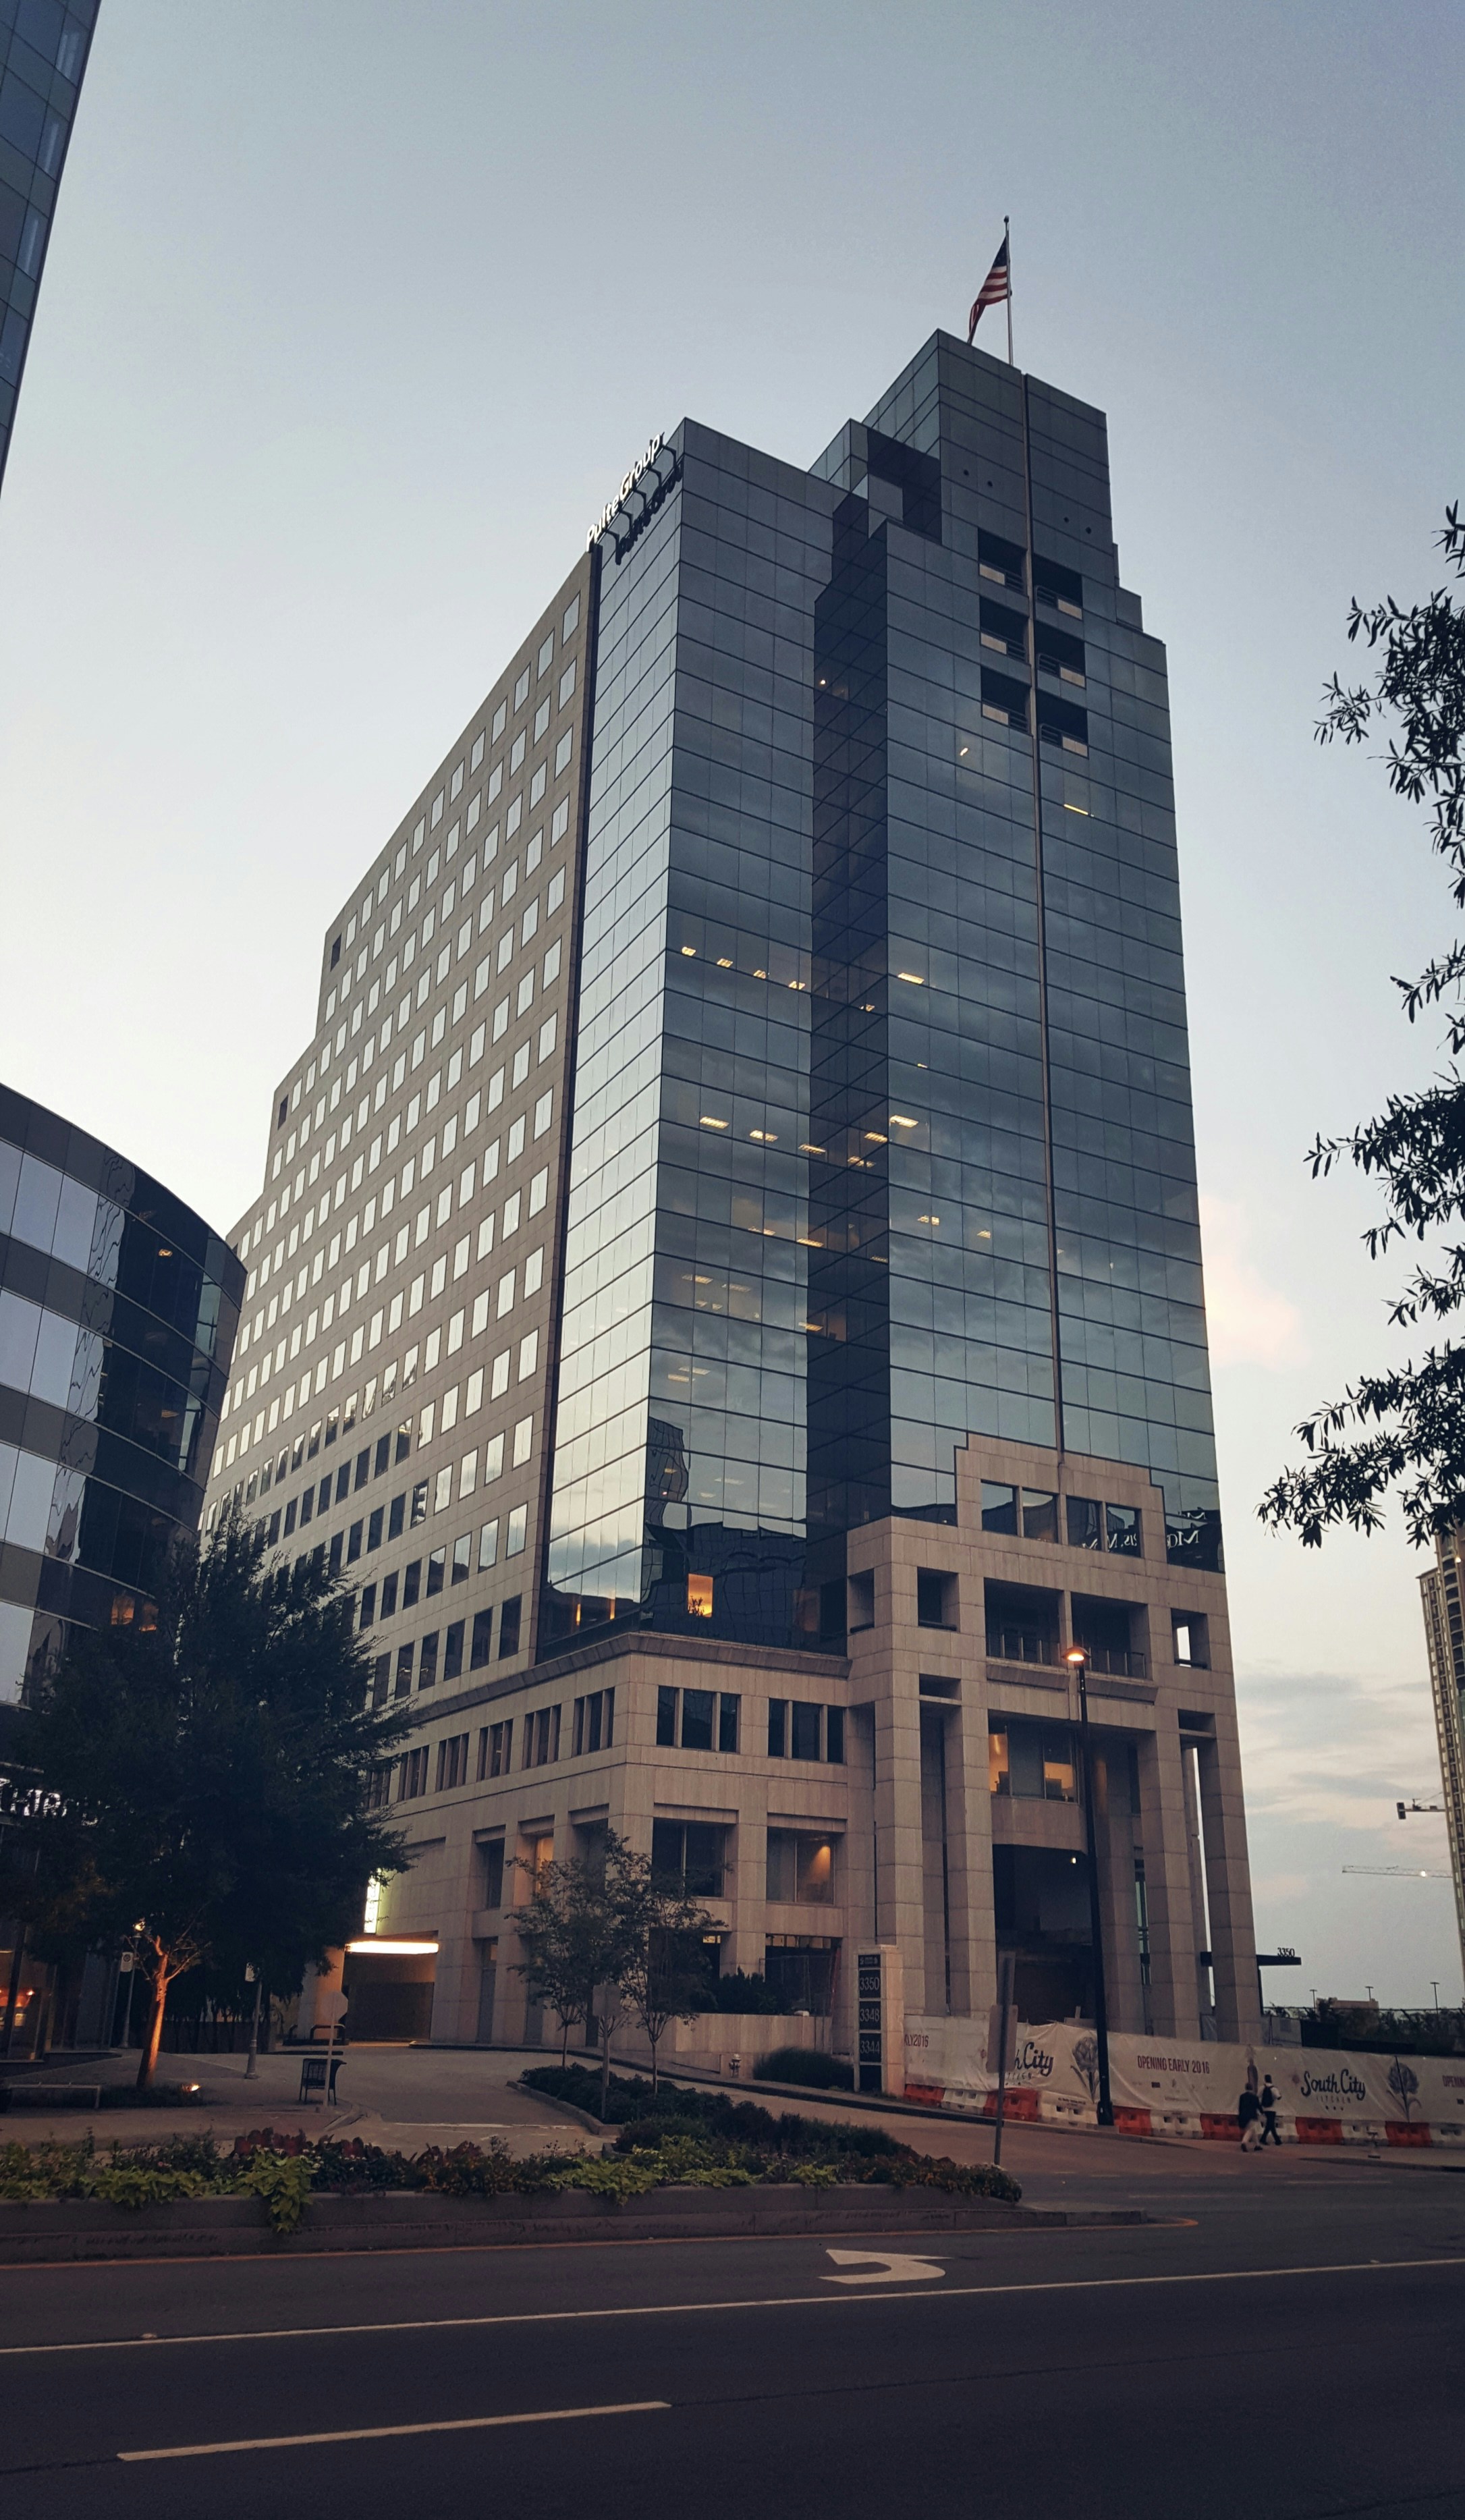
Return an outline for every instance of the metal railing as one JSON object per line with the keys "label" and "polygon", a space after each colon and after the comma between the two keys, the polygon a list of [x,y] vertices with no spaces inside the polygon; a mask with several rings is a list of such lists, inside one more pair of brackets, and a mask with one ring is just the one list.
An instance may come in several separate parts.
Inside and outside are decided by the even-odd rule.
{"label": "metal railing", "polygon": [[1041,1632],[988,1626],[986,1647],[988,1657],[1014,1662],[1029,1662],[1053,1667],[1059,1660],[1056,1638]]}
{"label": "metal railing", "polygon": [[1142,1650],[1084,1645],[1089,1674],[1140,1680],[1147,1678],[1147,1656]]}

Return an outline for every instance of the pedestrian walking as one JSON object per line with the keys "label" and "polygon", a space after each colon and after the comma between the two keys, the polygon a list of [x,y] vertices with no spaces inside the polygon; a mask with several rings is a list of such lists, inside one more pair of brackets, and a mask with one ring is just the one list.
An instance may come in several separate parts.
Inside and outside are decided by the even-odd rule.
{"label": "pedestrian walking", "polygon": [[1236,2113],[1242,2150],[1253,2151],[1259,2148],[1262,2131],[1262,2107],[1256,2090],[1247,2084],[1239,2096]]}
{"label": "pedestrian walking", "polygon": [[1259,2104],[1263,2120],[1263,2129],[1257,2149],[1262,2148],[1269,2140],[1281,2149],[1281,2140],[1277,2119],[1279,2100],[1268,2072],[1259,2095]]}

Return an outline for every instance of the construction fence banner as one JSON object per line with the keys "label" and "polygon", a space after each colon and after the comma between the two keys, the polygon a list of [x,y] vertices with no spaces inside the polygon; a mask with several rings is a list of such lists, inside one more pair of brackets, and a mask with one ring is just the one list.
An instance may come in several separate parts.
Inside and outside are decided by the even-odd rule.
{"label": "construction fence banner", "polygon": [[[1237,2107],[1243,2089],[1260,2090],[1268,2074],[1278,2097],[1278,2129],[1284,2142],[1414,2144],[1465,2143],[1465,2058],[1399,2056],[1294,2047],[1179,2042],[1161,2037],[1110,2034],[1110,2088],[1116,2124],[1127,2132],[1238,2140]],[[1092,2124],[1097,2120],[1098,2049],[1093,2030],[1078,2022],[1018,2026],[1015,2059],[1007,2075],[1006,2113],[1011,2119]],[[908,2015],[905,2041],[907,2097],[933,2105],[994,2115],[997,2076],[987,2065],[987,2019]]]}

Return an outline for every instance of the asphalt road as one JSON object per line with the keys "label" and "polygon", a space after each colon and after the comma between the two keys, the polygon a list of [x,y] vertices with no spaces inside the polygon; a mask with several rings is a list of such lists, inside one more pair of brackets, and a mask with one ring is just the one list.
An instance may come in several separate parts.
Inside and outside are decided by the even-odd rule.
{"label": "asphalt road", "polygon": [[644,2520],[927,2511],[1122,2515],[1125,2519],[1465,2512],[1465,2178],[1381,2168],[1372,2175],[1217,2185],[1192,2199],[1174,2182],[1165,2225],[886,2240],[917,2265],[834,2258],[839,2237],[0,2270],[0,2505],[10,2520],[92,2520],[92,2515],[421,2515],[588,2512]]}

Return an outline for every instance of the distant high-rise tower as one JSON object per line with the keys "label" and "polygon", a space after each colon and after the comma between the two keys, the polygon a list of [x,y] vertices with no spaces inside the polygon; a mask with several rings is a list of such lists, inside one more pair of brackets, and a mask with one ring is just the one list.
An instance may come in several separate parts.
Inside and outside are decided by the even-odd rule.
{"label": "distant high-rise tower", "polygon": [[[274,1088],[263,1178],[233,1238],[249,1275],[208,1503],[257,1515],[272,1547],[316,1555],[353,1587],[378,1696],[411,1699],[422,1732],[380,1790],[406,1806],[415,1863],[372,1910],[385,1951],[352,1950],[351,2018],[466,2040],[523,2033],[510,1907],[546,1854],[591,1853],[609,1824],[710,1905],[709,1954],[853,2039],[860,1945],[894,1946],[911,2013],[983,2020],[1006,1951],[1029,2023],[1095,2012],[1097,1911],[1114,2026],[1170,2037],[1253,2034],[1257,1992],[1203,1308],[1164,651],[1118,573],[1102,414],[942,334],[807,471],[688,421],[645,450],[577,563],[325,930],[315,1020]],[[1097,1758],[1092,1886],[1070,1653],[1087,1656]]]}
{"label": "distant high-rise tower", "polygon": [[95,24],[97,0],[0,0],[0,483],[4,476],[17,399],[24,366],[61,179]]}
{"label": "distant high-rise tower", "polygon": [[1462,1559],[1465,1555],[1465,1530],[1457,1529],[1448,1539],[1437,1538],[1437,1563],[1422,1573],[1420,1581],[1437,1727],[1458,1930],[1465,1965],[1465,1619],[1462,1615]]}

